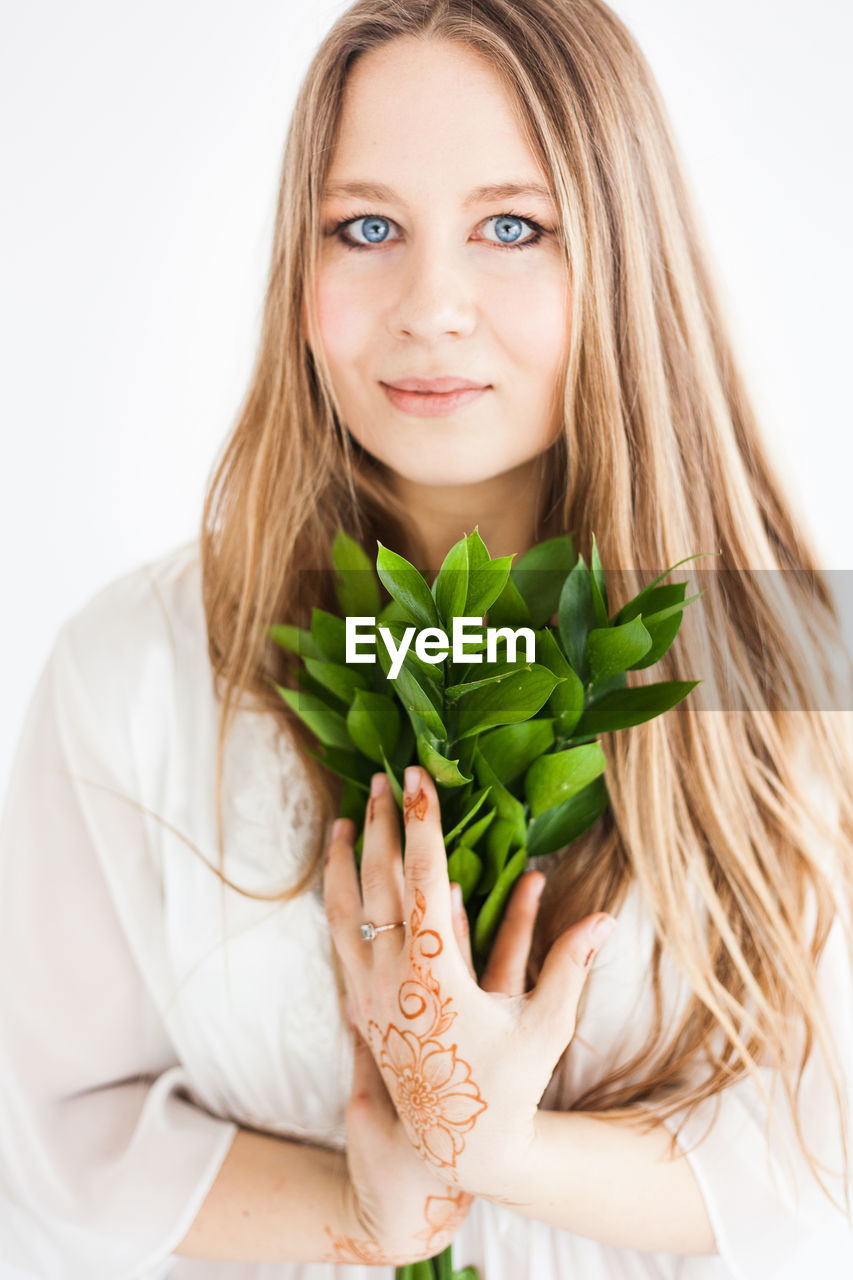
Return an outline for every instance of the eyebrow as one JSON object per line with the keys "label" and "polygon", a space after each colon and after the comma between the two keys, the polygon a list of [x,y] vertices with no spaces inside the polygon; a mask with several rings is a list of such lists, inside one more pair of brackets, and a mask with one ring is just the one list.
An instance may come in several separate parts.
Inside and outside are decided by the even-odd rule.
{"label": "eyebrow", "polygon": [[[553,199],[550,189],[543,184],[533,183],[503,182],[476,187],[465,197],[463,204],[467,206],[488,201],[506,199],[522,196]],[[404,203],[391,188],[383,184],[358,181],[329,183],[324,192],[324,197],[351,196],[374,200]]]}

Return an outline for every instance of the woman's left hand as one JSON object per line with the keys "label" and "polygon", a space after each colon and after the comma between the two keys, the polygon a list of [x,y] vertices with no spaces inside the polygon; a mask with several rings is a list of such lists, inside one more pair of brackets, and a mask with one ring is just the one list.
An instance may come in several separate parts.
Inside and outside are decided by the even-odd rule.
{"label": "woman's left hand", "polygon": [[[342,822],[328,849],[325,885],[326,908],[332,937],[343,967],[355,1024],[369,1045],[413,1147],[442,1178],[474,1194],[499,1197],[534,1153],[536,1108],[556,1064],[574,1032],[578,1002],[592,956],[608,935],[614,920],[601,912],[585,918],[557,939],[547,955],[538,982],[530,992],[508,995],[481,988],[457,936],[437,794],[427,770],[412,766],[405,776],[415,784],[404,795],[405,859],[401,856],[397,808],[388,784],[368,802],[361,865],[361,891],[352,845],[352,823]],[[384,931],[368,944],[359,936],[361,922],[405,923],[405,927]]]}

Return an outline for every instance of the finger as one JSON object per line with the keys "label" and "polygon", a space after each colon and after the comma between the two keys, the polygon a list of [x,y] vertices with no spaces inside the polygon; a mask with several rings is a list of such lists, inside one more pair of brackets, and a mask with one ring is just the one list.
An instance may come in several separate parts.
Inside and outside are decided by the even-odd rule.
{"label": "finger", "polygon": [[527,966],[540,897],[545,884],[545,875],[534,871],[523,875],[516,884],[493,943],[480,985],[484,990],[512,995],[525,994]]}
{"label": "finger", "polygon": [[[365,821],[363,847],[360,870],[364,920],[380,925],[403,922],[403,867],[400,843],[398,810],[387,775],[383,772],[373,774]],[[405,929],[395,929],[378,934],[372,945],[376,949],[375,956],[400,953],[405,941]]]}
{"label": "finger", "polygon": [[360,949],[363,945],[358,928],[363,910],[353,846],[356,825],[349,819],[340,818],[334,823],[326,846],[323,882],[325,909],[331,937],[344,965],[350,966],[356,962],[364,963],[365,958]]}
{"label": "finger", "polygon": [[469,922],[465,908],[461,887],[458,883],[451,882],[451,893],[453,917],[453,927],[460,952],[472,977],[476,977],[471,946]]}
{"label": "finger", "polygon": [[557,1059],[574,1035],[579,1000],[594,957],[607,940],[616,924],[615,918],[603,912],[586,918],[558,937],[547,954],[538,981],[528,996],[523,1015],[525,1023],[535,1024]]}
{"label": "finger", "polygon": [[453,936],[452,913],[446,851],[442,832],[438,797],[433,780],[426,770],[417,766],[409,766],[405,772],[404,809],[405,839],[404,862],[404,910],[411,937],[418,932],[433,932],[433,938],[422,940],[421,953],[426,955],[425,947],[436,956]]}

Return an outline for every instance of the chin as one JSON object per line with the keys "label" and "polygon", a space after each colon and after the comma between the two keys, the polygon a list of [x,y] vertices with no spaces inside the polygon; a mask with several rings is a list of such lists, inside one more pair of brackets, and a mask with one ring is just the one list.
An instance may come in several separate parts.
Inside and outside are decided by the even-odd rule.
{"label": "chin", "polygon": [[492,443],[477,443],[472,450],[470,441],[466,441],[464,449],[454,449],[452,443],[435,437],[420,441],[417,447],[401,451],[399,447],[382,455],[388,468],[414,482],[433,485],[450,485],[473,484],[490,478],[506,470]]}

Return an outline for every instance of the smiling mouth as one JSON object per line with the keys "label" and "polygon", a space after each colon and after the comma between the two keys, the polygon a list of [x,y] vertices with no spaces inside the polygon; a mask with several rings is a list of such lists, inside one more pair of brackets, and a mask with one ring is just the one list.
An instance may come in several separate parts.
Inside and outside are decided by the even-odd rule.
{"label": "smiling mouth", "polygon": [[435,417],[444,416],[457,412],[479,400],[492,387],[485,385],[458,386],[448,390],[434,390],[410,389],[383,383],[379,384],[394,407],[407,414],[420,417]]}

